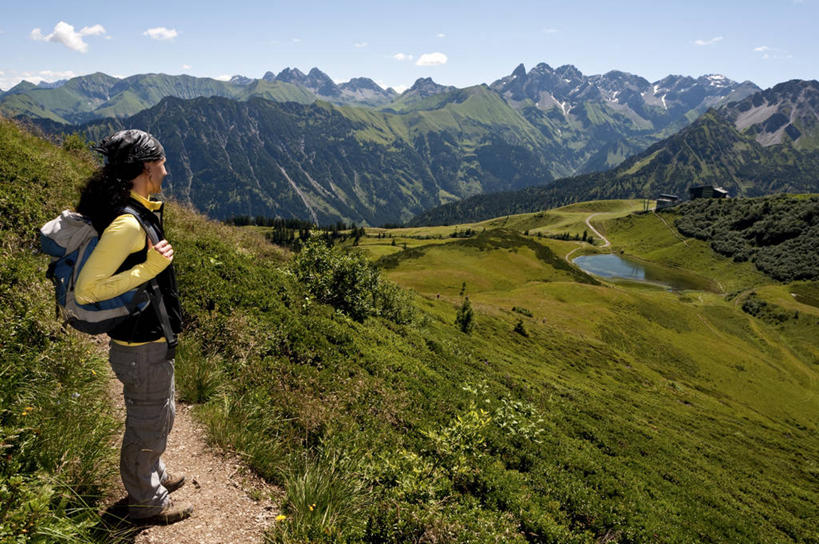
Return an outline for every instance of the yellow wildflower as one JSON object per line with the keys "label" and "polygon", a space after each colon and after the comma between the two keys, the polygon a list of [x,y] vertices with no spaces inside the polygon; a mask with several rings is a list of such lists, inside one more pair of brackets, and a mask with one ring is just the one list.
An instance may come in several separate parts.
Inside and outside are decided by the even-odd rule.
{"label": "yellow wildflower", "polygon": [[275,520],[278,521],[282,521],[288,518],[286,517],[288,516],[281,514],[277,516],[276,516]]}

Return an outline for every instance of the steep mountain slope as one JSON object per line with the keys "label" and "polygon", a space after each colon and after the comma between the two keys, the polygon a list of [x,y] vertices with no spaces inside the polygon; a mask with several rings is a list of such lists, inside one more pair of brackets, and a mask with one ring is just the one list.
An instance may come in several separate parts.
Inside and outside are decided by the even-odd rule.
{"label": "steep mountain slope", "polygon": [[325,74],[315,67],[306,75],[298,70],[288,68],[276,76],[269,72],[260,80],[235,75],[229,82],[185,75],[141,74],[119,79],[100,73],[81,76],[51,85],[36,85],[24,81],[0,96],[0,111],[10,117],[23,116],[34,119],[45,119],[66,124],[75,124],[106,117],[126,117],[157,104],[161,99],[168,96],[187,99],[205,96],[219,96],[242,100],[257,96],[283,102],[292,101],[308,104],[319,98],[339,104],[356,104],[366,106],[377,106],[393,100],[398,94],[391,89],[384,90],[368,78],[355,78],[338,86]]}
{"label": "steep mountain slope", "polygon": [[528,188],[518,192],[478,196],[431,210],[413,219],[412,224],[438,224],[480,220],[500,215],[533,211],[584,200],[614,198],[655,198],[661,193],[673,193],[685,198],[691,185],[712,184],[726,188],[732,196],[756,196],[779,192],[819,192],[819,151],[808,149],[801,151],[789,144],[762,146],[755,138],[753,126],[741,133],[731,120],[735,105],[724,109],[709,111],[691,125],[673,136],[628,159],[616,168],[609,171],[559,180],[548,186]]}
{"label": "steep mountain slope", "polygon": [[312,103],[316,97],[304,88],[282,82],[258,82],[254,85],[240,84],[184,75],[142,74],[119,79],[100,73],[70,79],[61,86],[54,88],[31,86],[18,91],[7,93],[0,98],[0,112],[10,117],[22,116],[34,119],[43,119],[68,124],[76,124],[107,117],[127,117],[156,104],[164,97],[169,96],[188,99],[203,96],[220,96],[243,100],[253,96],[260,96],[274,100]]}
{"label": "steep mountain slope", "polygon": [[522,63],[511,74],[495,82],[490,86],[502,95],[548,138],[561,142],[564,147],[572,149],[574,153],[566,157],[565,175],[605,170],[617,165],[626,157],[641,151],[653,143],[672,134],[688,124],[711,106],[742,98],[760,89],[751,82],[738,83],[719,75],[702,76],[696,79],[684,76],[669,76],[654,83],[629,73],[614,71],[601,75],[585,76],[573,66],[567,65],[555,69],[541,62],[527,73]]}
{"label": "steep mountain slope", "polygon": [[277,103],[253,97],[245,103],[216,97],[185,101],[171,98],[126,120],[94,122],[83,129],[94,141],[123,126],[137,126],[156,134],[165,146],[169,159],[168,193],[215,217],[226,218],[235,215],[300,217],[324,224],[341,220],[376,224],[405,219],[424,209],[449,200],[481,192],[536,184],[552,178],[541,144],[540,135],[495,94],[482,86],[461,92],[460,100],[437,110],[396,115],[357,108],[343,108],[320,102],[313,104]]}
{"label": "steep mountain slope", "polygon": [[797,149],[819,149],[819,81],[792,80],[728,105],[724,109],[724,113],[734,124],[738,130],[753,136],[756,141],[765,146],[792,142]]}
{"label": "steep mountain slope", "polygon": [[272,82],[276,81],[285,82],[300,86],[310,91],[320,99],[336,104],[355,104],[367,106],[378,106],[390,102],[399,95],[392,89],[383,89],[371,79],[362,77],[354,78],[345,83],[337,84],[323,72],[314,66],[306,75],[297,68],[284,68],[278,75],[268,71],[261,80]]}

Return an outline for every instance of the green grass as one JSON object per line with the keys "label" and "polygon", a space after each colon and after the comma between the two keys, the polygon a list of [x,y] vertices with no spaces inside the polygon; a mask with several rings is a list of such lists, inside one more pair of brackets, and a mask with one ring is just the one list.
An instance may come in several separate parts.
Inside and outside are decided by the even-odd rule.
{"label": "green grass", "polygon": [[657,214],[651,213],[642,215],[630,215],[609,220],[603,222],[601,232],[609,238],[613,245],[613,251],[621,252],[664,265],[671,268],[691,272],[712,279],[717,282],[719,289],[724,292],[733,292],[773,281],[762,273],[751,263],[736,263],[731,259],[715,253],[706,242],[682,236],[674,226],[674,213]]}
{"label": "green grass", "polygon": [[[177,362],[180,394],[200,402],[195,412],[206,422],[211,440],[235,448],[261,476],[284,487],[286,518],[267,535],[273,542],[668,542],[817,542],[819,398],[816,394],[816,323],[805,316],[777,319],[787,311],[770,308],[758,318],[743,311],[743,295],[730,299],[708,292],[676,293],[599,285],[567,266],[562,254],[571,244],[533,239],[512,230],[496,230],[441,245],[429,239],[385,258],[384,275],[414,288],[417,318],[404,325],[376,316],[358,322],[334,308],[317,302],[293,276],[285,253],[267,244],[258,232],[219,225],[177,204],[168,209],[168,237],[173,241],[187,324]],[[1,155],[14,172],[26,171],[30,160],[41,164],[2,206],[12,206],[32,224],[52,214],[30,188],[48,170],[75,180],[85,170],[44,143],[23,145],[23,136],[13,135],[22,155]],[[454,326],[462,282],[475,310],[475,329],[468,336]],[[646,253],[671,249],[638,234],[637,226],[608,230]],[[47,289],[35,282],[43,307],[2,306],[12,318],[45,312]],[[31,357],[26,368],[49,372],[51,360]],[[758,284],[756,298],[778,300],[763,289],[770,281]],[[44,264],[41,257],[26,254],[31,270]],[[28,349],[22,337],[15,337],[9,346]],[[514,331],[519,320],[529,336]],[[13,268],[9,279],[26,277]],[[57,156],[61,168],[47,170]],[[742,272],[731,280],[743,285]],[[43,383],[58,392],[55,381]]]}
{"label": "green grass", "polygon": [[115,474],[115,453],[111,447],[115,426],[108,401],[108,366],[88,338],[64,327],[54,317],[53,287],[45,277],[47,259],[34,251],[38,244],[37,229],[75,199],[77,182],[92,171],[86,157],[76,157],[19,130],[14,124],[0,119],[0,309],[0,431],[0,542],[89,542],[99,520],[95,508]]}

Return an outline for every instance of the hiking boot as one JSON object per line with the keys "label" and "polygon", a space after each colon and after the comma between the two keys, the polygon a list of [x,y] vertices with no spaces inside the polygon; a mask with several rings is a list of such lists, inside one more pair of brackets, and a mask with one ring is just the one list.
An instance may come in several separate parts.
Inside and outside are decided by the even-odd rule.
{"label": "hiking boot", "polygon": [[132,518],[133,523],[141,525],[165,525],[172,524],[190,517],[193,512],[193,505],[189,503],[176,504],[169,498],[167,503],[157,515],[144,518]]}
{"label": "hiking boot", "polygon": [[169,494],[181,488],[184,485],[186,478],[184,473],[176,474],[166,471],[166,479],[161,482],[161,485],[165,487]]}

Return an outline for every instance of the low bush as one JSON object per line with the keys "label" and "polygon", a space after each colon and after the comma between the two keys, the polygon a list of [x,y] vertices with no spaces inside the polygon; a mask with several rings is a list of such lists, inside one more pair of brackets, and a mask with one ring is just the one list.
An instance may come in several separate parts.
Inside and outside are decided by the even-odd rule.
{"label": "low bush", "polygon": [[310,240],[293,260],[292,269],[296,278],[310,294],[316,297],[319,302],[330,305],[348,315],[356,321],[362,321],[369,316],[380,315],[397,323],[408,323],[413,320],[414,313],[411,299],[406,292],[382,278],[377,267],[368,261],[363,254],[356,252],[348,252],[336,246],[329,247],[318,240]]}
{"label": "low bush", "polygon": [[713,250],[738,262],[751,261],[764,273],[779,281],[812,280],[819,279],[819,197],[797,198],[786,194],[753,199],[699,199],[685,203],[675,209],[680,216],[675,223],[681,234],[709,242]]}

